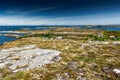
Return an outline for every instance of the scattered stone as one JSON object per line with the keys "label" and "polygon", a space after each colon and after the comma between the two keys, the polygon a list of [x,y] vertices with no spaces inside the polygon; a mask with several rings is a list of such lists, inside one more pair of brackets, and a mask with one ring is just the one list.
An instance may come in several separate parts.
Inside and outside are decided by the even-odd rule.
{"label": "scattered stone", "polygon": [[77,80],[87,80],[87,78],[86,77],[78,76],[77,75]]}
{"label": "scattered stone", "polygon": [[59,36],[54,39],[56,40],[60,40],[64,38],[61,36]]}
{"label": "scattered stone", "polygon": [[15,73],[21,70],[14,70],[13,73]]}
{"label": "scattered stone", "polygon": [[117,39],[117,37],[115,36],[109,36],[109,38],[113,39]]}
{"label": "scattered stone", "polygon": [[3,76],[0,72],[0,77],[2,77]]}
{"label": "scattered stone", "polygon": [[77,62],[68,62],[68,66],[70,69],[74,69],[74,70],[78,68],[78,66],[79,66]]}
{"label": "scattered stone", "polygon": [[79,69],[79,71],[78,75],[83,76],[84,76],[84,72],[83,69]]}
{"label": "scattered stone", "polygon": [[40,76],[37,74],[33,74],[33,79],[36,80],[40,80]]}
{"label": "scattered stone", "polygon": [[117,73],[115,74],[120,74],[120,69],[113,69],[113,72]]}
{"label": "scattered stone", "polygon": [[102,70],[104,72],[109,72],[110,68],[108,67],[103,67]]}
{"label": "scattered stone", "polygon": [[118,41],[112,43],[115,45],[120,45],[120,41],[116,42]]}
{"label": "scattered stone", "polygon": [[70,75],[68,73],[64,73],[64,76],[69,79],[70,77]]}
{"label": "scattered stone", "polygon": [[60,74],[56,74],[57,78],[56,80],[65,80]]}

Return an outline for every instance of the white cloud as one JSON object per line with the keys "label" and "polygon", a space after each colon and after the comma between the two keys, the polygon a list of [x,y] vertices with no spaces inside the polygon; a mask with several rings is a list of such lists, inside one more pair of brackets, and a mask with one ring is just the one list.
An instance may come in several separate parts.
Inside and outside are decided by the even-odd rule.
{"label": "white cloud", "polygon": [[19,8],[19,9],[7,10],[6,13],[9,14],[19,13],[22,9],[23,8]]}
{"label": "white cloud", "polygon": [[40,25],[44,23],[45,23],[45,22],[41,20],[30,19],[26,19],[22,18],[24,19],[20,18],[22,19],[16,18],[0,18],[0,25]]}
{"label": "white cloud", "polygon": [[21,14],[27,14],[36,12],[40,11],[44,11],[49,10],[56,8],[57,7],[50,7],[46,8],[42,8],[29,11],[24,12]]}
{"label": "white cloud", "polygon": [[19,14],[23,15],[33,13],[41,11],[45,11],[55,9],[57,7],[49,7],[45,8],[41,8],[32,10],[24,11],[22,9],[18,9],[10,10],[6,11],[7,14]]}
{"label": "white cloud", "polygon": [[63,25],[67,24],[70,25],[74,25],[78,24],[76,25],[85,24],[119,24],[120,18],[117,16],[120,16],[119,14],[117,15],[116,15],[108,14],[110,15],[106,14],[103,14],[99,15],[93,15],[79,16],[63,17],[56,17],[50,18],[38,17],[40,16],[36,17],[29,17],[13,16],[4,16],[0,17],[0,25],[43,25],[41,24],[50,25]]}

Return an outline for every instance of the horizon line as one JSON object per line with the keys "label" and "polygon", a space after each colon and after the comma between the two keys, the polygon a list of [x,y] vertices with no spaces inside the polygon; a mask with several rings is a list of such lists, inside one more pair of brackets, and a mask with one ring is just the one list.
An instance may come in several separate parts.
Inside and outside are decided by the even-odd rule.
{"label": "horizon line", "polygon": [[90,26],[99,25],[120,25],[120,24],[56,24],[58,25],[54,24],[44,24],[38,25],[34,24],[32,25],[0,25],[1,26],[74,26],[72,25],[77,26],[82,26],[86,25]]}

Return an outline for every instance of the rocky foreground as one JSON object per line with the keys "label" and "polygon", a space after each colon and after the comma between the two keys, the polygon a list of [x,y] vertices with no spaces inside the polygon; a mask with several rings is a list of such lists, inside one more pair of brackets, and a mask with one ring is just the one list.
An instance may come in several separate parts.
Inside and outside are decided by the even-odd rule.
{"label": "rocky foreground", "polygon": [[52,62],[57,61],[61,58],[59,56],[60,52],[55,50],[43,49],[38,48],[34,45],[26,45],[28,46],[16,47],[11,48],[7,49],[4,49],[0,50],[0,68],[2,68],[6,67],[10,69],[14,72],[22,71],[27,70],[34,69],[32,68],[40,67],[44,65],[50,63],[54,63]]}
{"label": "rocky foreground", "polygon": [[3,80],[120,80],[120,32],[109,31],[89,30],[84,30],[69,28],[59,28],[57,29],[52,30],[36,31],[32,31],[32,33],[28,35],[22,37],[14,41],[6,43],[1,46],[0,47],[0,79]]}

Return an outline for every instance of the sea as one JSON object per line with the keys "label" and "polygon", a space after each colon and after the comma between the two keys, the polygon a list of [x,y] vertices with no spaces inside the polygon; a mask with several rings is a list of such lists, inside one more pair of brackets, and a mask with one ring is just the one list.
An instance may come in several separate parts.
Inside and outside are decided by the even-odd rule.
{"label": "sea", "polygon": [[[7,33],[12,31],[21,30],[46,30],[56,27],[75,27],[83,29],[94,29],[103,30],[116,31],[120,31],[120,27],[113,27],[109,26],[111,27],[107,26],[108,27],[100,26],[89,27],[87,26],[0,26],[0,45],[1,45],[7,42],[11,41],[16,40],[16,38],[4,36],[5,32]],[[4,33],[3,34],[3,32],[4,32]]]}

